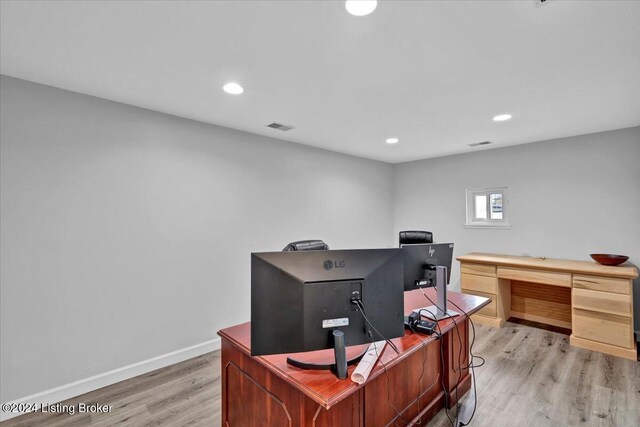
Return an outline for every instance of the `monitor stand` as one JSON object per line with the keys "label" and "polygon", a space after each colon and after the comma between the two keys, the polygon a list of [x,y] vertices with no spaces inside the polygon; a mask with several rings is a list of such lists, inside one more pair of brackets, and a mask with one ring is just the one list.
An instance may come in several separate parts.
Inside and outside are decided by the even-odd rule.
{"label": "monitor stand", "polygon": [[422,316],[435,321],[459,315],[457,311],[447,309],[447,268],[443,266],[436,266],[436,279],[437,301],[437,305],[434,305],[412,310],[419,313]]}
{"label": "monitor stand", "polygon": [[346,350],[343,331],[333,329],[332,334],[334,345],[335,364],[326,364],[306,362],[287,357],[287,363],[298,368],[310,370],[330,370],[334,372],[339,379],[348,379],[347,366],[358,363],[366,353],[368,349],[368,347],[359,355],[351,359],[347,360],[346,355]]}

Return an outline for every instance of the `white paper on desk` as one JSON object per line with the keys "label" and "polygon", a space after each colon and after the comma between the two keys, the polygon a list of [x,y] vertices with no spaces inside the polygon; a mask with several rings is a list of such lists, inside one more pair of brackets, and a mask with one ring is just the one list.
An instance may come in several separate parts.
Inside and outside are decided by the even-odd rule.
{"label": "white paper on desk", "polygon": [[386,343],[385,341],[378,341],[370,345],[365,354],[354,371],[351,376],[351,380],[359,384],[363,384],[367,379],[370,373],[378,359],[379,355],[381,355]]}

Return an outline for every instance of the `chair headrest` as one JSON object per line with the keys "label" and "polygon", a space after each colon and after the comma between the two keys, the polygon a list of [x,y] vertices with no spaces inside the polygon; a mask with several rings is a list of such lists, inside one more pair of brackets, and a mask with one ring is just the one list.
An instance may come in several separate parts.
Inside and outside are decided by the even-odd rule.
{"label": "chair headrest", "polygon": [[416,244],[433,243],[433,233],[426,231],[411,230],[407,231],[403,231],[399,232],[399,245],[408,244]]}
{"label": "chair headrest", "polygon": [[299,241],[289,243],[282,251],[300,251],[323,250],[328,250],[329,248],[327,244],[321,240],[305,240]]}

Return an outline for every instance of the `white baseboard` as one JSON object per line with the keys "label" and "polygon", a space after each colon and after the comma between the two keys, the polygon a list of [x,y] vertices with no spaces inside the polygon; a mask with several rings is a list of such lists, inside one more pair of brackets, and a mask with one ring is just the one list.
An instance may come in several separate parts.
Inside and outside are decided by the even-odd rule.
{"label": "white baseboard", "polygon": [[[220,349],[221,342],[219,338],[168,353],[123,367],[64,385],[27,396],[7,403],[12,404],[28,403],[47,404],[54,404],[127,379],[140,375],[174,364]],[[7,420],[23,414],[22,412],[6,412],[0,411],[0,421]]]}

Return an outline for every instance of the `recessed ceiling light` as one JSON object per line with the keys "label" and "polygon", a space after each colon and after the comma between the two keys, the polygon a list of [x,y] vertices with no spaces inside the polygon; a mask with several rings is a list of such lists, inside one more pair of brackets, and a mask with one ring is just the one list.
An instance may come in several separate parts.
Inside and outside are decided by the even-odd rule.
{"label": "recessed ceiling light", "polygon": [[242,94],[244,90],[243,87],[238,84],[234,82],[230,82],[232,83],[228,83],[223,86],[223,90],[227,93],[236,95],[238,94]]}
{"label": "recessed ceiling light", "polygon": [[512,118],[512,115],[508,114],[503,114],[493,117],[493,121],[499,122],[508,120]]}
{"label": "recessed ceiling light", "polygon": [[399,142],[399,139],[397,138],[387,138],[385,142],[389,144],[395,144]]}
{"label": "recessed ceiling light", "polygon": [[371,13],[376,9],[377,5],[377,0],[347,0],[345,3],[345,7],[348,12],[352,15],[357,16],[363,16],[367,15]]}

